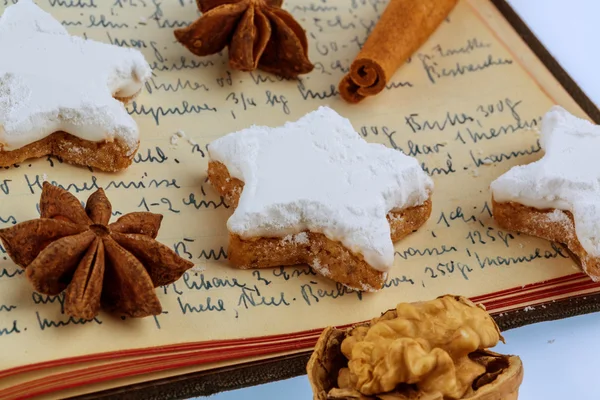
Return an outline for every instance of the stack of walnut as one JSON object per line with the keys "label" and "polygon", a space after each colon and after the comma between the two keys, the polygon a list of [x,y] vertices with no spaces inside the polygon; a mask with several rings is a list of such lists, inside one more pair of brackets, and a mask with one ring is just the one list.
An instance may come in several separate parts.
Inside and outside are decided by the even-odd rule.
{"label": "stack of walnut", "polygon": [[496,324],[483,307],[477,306],[464,297],[446,295],[432,301],[409,304],[403,303],[367,323],[343,330],[329,327],[322,333],[306,369],[316,400],[352,399],[369,400],[456,400],[461,399],[484,400],[516,400],[523,377],[523,367],[519,357],[502,355],[486,350],[503,340]]}

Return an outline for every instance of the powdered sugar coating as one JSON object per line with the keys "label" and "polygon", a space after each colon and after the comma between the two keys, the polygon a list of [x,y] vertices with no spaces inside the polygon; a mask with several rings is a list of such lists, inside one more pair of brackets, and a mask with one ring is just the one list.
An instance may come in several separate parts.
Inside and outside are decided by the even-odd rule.
{"label": "powdered sugar coating", "polygon": [[294,235],[288,235],[286,236],[281,240],[285,243],[304,244],[308,244],[309,242],[308,236],[306,232],[301,232]]}
{"label": "powdered sugar coating", "polygon": [[551,212],[546,214],[546,217],[549,222],[553,223],[570,224],[571,221],[567,215],[563,211],[556,209]]}
{"label": "powdered sugar coating", "polygon": [[[600,169],[597,162],[600,151],[600,127],[572,115],[559,106],[554,106],[544,117],[542,121],[540,143],[545,152],[544,158],[528,165],[514,167],[491,184],[491,189],[495,200],[499,202],[514,202],[539,209],[553,209],[569,211],[573,214],[577,238],[586,252],[595,257],[600,257]],[[548,215],[549,220],[564,221],[569,218],[561,212]]]}
{"label": "powdered sugar coating", "polygon": [[120,139],[129,147],[131,154],[137,148],[139,140],[138,127],[121,102],[112,97],[128,98],[140,91],[144,82],[151,76],[151,69],[139,51],[70,36],[65,28],[49,14],[42,10],[30,0],[20,0],[17,4],[6,8],[0,19],[0,124],[0,148],[4,150],[14,150],[41,139],[57,131],[65,131],[82,139],[96,142]]}
{"label": "powdered sugar coating", "polygon": [[321,107],[298,120],[276,128],[257,126],[227,135],[210,143],[208,149],[211,160],[222,162],[232,176],[244,182],[244,187],[237,207],[227,224],[230,231],[244,238],[255,237],[282,237],[308,230],[324,234],[329,239],[339,241],[352,252],[361,254],[369,265],[381,271],[388,270],[393,264],[394,250],[386,215],[392,210],[421,205],[429,198],[434,183],[422,170],[417,160],[382,145],[367,143],[353,128],[350,122],[328,107]]}

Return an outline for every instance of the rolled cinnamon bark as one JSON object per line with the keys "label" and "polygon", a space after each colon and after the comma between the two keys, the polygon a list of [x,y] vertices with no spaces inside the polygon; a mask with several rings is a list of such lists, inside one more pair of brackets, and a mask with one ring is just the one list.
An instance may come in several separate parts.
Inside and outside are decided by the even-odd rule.
{"label": "rolled cinnamon bark", "polygon": [[370,35],[352,64],[349,72],[342,80],[339,85],[339,91],[343,99],[351,103],[357,103],[366,97],[374,95],[382,91],[399,66],[405,62],[430,36],[443,21],[454,7],[458,0],[391,0],[373,31]]}

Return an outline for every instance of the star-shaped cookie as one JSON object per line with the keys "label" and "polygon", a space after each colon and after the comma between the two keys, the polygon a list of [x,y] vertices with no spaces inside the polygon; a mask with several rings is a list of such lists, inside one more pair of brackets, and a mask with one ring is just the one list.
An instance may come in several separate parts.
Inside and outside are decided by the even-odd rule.
{"label": "star-shaped cookie", "polygon": [[417,160],[382,145],[367,143],[353,128],[349,121],[328,107],[322,107],[296,121],[277,128],[255,126],[223,137],[209,144],[209,180],[236,210],[227,222],[230,234],[229,261],[242,269],[308,263],[318,272],[355,289],[374,290],[381,288],[387,272],[393,264],[394,254],[393,242],[413,231],[426,221],[431,211],[430,195],[433,188],[433,182],[422,170]]}
{"label": "star-shaped cookie", "polygon": [[494,203],[494,218],[506,228],[566,244],[580,259],[584,270],[595,279],[600,278],[600,165],[597,158],[600,153],[600,127],[572,115],[559,106],[554,106],[542,119],[540,143],[546,154],[539,160],[527,165],[514,167],[491,184]]}
{"label": "star-shaped cookie", "polygon": [[60,23],[30,0],[21,0],[15,5],[8,7],[0,18],[0,124],[0,165],[5,166],[29,158],[52,154],[74,163],[94,166],[106,170],[118,170],[128,165],[139,144],[138,128],[121,101],[129,100],[140,91],[144,82],[151,74],[151,69],[139,51],[70,36]]}

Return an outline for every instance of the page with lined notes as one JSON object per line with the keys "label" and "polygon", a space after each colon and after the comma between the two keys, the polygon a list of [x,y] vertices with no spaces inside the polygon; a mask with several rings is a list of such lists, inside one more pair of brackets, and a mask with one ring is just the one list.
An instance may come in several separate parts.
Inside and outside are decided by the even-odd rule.
{"label": "page with lined notes", "polygon": [[[113,220],[129,212],[148,211],[165,215],[158,239],[196,265],[174,284],[156,289],[163,306],[163,315],[142,319],[124,319],[104,313],[87,322],[64,315],[64,296],[43,296],[33,291],[22,270],[0,248],[0,372],[27,364],[89,354],[178,343],[241,338],[288,333],[365,320],[404,301],[425,300],[447,293],[475,296],[573,274],[578,267],[558,244],[501,230],[492,219],[489,183],[513,166],[531,162],[542,156],[537,134],[542,115],[556,102],[582,118],[585,114],[534,57],[487,0],[462,1],[424,46],[392,77],[385,91],[356,105],[348,105],[338,95],[337,86],[388,2],[379,0],[288,0],[283,5],[308,32],[309,55],[316,69],[297,80],[286,81],[264,72],[239,72],[228,69],[227,52],[198,58],[174,40],[173,29],[187,25],[200,15],[193,0],[37,0],[38,4],[55,16],[73,34],[142,51],[154,72],[141,94],[127,109],[140,126],[141,145],[132,165],[122,173],[107,173],[69,165],[49,156],[0,170],[0,226],[5,227],[38,217],[37,205],[44,179],[61,186],[83,201],[101,186],[113,204]],[[357,293],[318,275],[306,265],[241,271],[227,264],[227,220],[232,211],[207,182],[208,143],[225,134],[257,124],[275,126],[294,120],[324,104],[351,120],[356,131],[368,141],[381,143],[417,158],[435,183],[432,216],[423,227],[395,245],[395,265],[383,290],[377,293]],[[0,0],[0,11],[14,2]]]}

